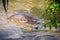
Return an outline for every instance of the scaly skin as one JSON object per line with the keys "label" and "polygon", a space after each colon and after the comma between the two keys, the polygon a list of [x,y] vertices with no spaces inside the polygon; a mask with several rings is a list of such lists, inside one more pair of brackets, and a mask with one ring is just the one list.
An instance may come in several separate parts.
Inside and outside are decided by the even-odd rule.
{"label": "scaly skin", "polygon": [[9,18],[8,20],[15,23],[16,25],[21,27],[22,28],[27,28],[30,32],[32,29],[32,28],[31,24],[29,24],[25,22],[23,22],[15,18]]}

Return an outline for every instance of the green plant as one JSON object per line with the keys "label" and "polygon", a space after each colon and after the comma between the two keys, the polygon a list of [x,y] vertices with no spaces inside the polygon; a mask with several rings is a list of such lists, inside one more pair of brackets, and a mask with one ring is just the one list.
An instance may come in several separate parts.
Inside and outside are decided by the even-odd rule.
{"label": "green plant", "polygon": [[[57,22],[56,16],[53,14],[58,13],[59,9],[59,4],[57,3],[52,3],[52,4],[45,8],[44,10],[45,11],[41,13],[43,14],[42,16],[47,17],[45,19],[48,17],[45,16],[43,16],[48,14],[49,17],[48,18],[49,18],[50,22],[50,27],[48,28],[52,29],[52,27],[57,28],[58,27]],[[45,21],[43,24],[43,27],[46,27],[47,23]],[[48,13],[48,11],[49,11],[49,12]]]}
{"label": "green plant", "polygon": [[57,22],[57,20],[54,14],[54,13],[58,12],[59,8],[59,4],[58,3],[55,3],[51,4],[49,8],[51,13],[50,14],[50,22],[51,20],[50,26],[50,30],[52,27],[57,28],[58,27]]}

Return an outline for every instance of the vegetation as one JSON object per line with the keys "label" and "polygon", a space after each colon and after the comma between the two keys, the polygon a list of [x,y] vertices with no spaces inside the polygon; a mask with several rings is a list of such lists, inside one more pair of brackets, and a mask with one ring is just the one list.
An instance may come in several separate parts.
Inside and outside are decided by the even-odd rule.
{"label": "vegetation", "polygon": [[[33,7],[31,13],[34,13],[34,15],[38,15],[38,16],[48,20],[50,20],[50,30],[52,27],[57,28],[58,27],[57,22],[58,24],[56,16],[54,15],[59,12],[59,3],[57,2],[55,2],[51,0],[50,1],[50,3],[43,8],[42,9],[37,7]],[[44,27],[46,27],[47,23],[45,23],[47,22],[43,23]],[[49,2],[48,0],[45,1]]]}

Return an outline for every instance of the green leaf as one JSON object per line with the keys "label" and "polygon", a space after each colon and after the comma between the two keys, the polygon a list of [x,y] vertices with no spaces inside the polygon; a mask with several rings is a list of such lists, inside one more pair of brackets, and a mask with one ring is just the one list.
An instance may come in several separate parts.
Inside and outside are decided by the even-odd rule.
{"label": "green leaf", "polygon": [[55,19],[54,15],[52,14],[51,13],[50,18],[50,19],[52,23]]}
{"label": "green leaf", "polygon": [[55,18],[54,14],[52,14],[50,15],[51,25],[52,27],[57,28],[56,16]]}
{"label": "green leaf", "polygon": [[53,24],[54,28],[57,28],[57,23],[56,22]]}
{"label": "green leaf", "polygon": [[58,7],[60,5],[58,3],[54,3],[54,7]]}
{"label": "green leaf", "polygon": [[50,7],[50,8],[54,8],[52,4]]}
{"label": "green leaf", "polygon": [[42,25],[44,27],[46,27],[47,23],[46,19]]}

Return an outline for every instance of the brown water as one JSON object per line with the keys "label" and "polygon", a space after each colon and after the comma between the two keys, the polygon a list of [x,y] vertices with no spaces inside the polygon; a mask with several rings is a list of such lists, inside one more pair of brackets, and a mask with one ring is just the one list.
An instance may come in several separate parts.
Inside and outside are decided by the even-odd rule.
{"label": "brown water", "polygon": [[[38,38],[38,37],[41,38],[41,40],[45,40],[47,38],[47,40],[49,40],[48,38],[50,38],[50,40],[51,40],[52,38],[54,38],[53,40],[55,40],[55,38],[56,38],[60,40],[60,32],[51,31],[51,30],[46,32],[46,31],[41,32],[41,31],[38,31],[38,32],[32,32],[30,33],[28,32],[24,34],[22,32],[21,30],[20,27],[15,26],[16,25],[10,22],[8,23],[6,18],[7,18],[4,9],[3,9],[3,5],[2,4],[0,4],[0,38],[4,39],[3,38],[7,38],[9,37],[14,39],[15,38],[17,40],[16,38],[21,38],[21,35],[20,34],[23,34],[23,36],[27,37],[27,38],[25,38],[25,39],[23,38],[21,40],[24,39],[24,40],[29,40],[29,39],[32,40],[33,39],[33,40],[35,40],[35,38]],[[29,36],[30,35],[30,37],[32,37],[32,39],[28,38],[27,36]],[[32,33],[33,37],[31,36]],[[50,34],[47,36],[47,34]],[[51,38],[50,35],[52,35]],[[55,37],[52,37],[54,35]],[[45,33],[45,36],[44,36]],[[40,36],[43,35],[43,36]],[[34,36],[34,35],[36,35]],[[38,35],[40,35],[38,36]],[[39,40],[39,39],[38,40]]]}

